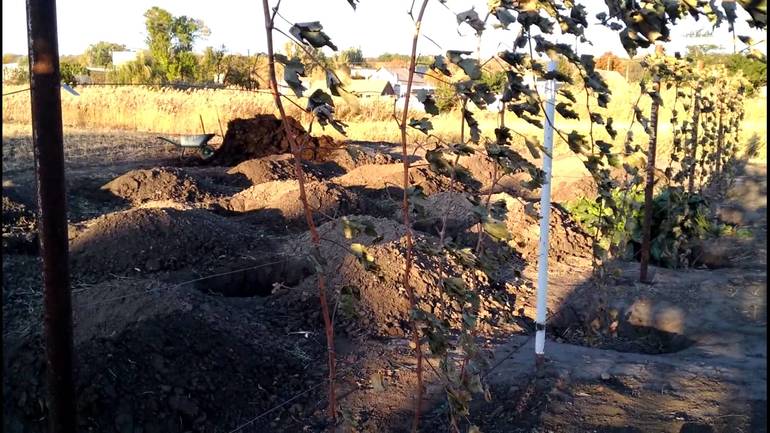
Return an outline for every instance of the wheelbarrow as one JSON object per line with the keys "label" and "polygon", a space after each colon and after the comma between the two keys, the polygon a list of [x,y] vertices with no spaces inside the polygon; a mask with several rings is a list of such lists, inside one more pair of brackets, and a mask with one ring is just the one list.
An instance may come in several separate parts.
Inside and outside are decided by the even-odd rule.
{"label": "wheelbarrow", "polygon": [[202,158],[206,159],[212,156],[215,150],[207,143],[217,134],[210,133],[206,134],[184,135],[179,137],[179,142],[167,138],[158,136],[157,138],[181,148],[183,151],[188,148],[197,148],[199,151]]}

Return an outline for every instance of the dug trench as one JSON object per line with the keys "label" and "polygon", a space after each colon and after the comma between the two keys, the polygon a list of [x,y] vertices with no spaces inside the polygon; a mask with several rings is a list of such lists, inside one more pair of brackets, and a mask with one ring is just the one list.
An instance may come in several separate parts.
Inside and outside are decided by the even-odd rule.
{"label": "dug trench", "polygon": [[[315,277],[308,263],[310,241],[297,200],[292,157],[270,155],[222,166],[139,167],[116,173],[77,172],[89,181],[72,191],[105,214],[94,217],[81,212],[72,224],[73,294],[78,412],[82,431],[116,432],[323,431],[325,345]],[[725,432],[757,425],[766,377],[748,379],[766,357],[766,345],[756,344],[766,312],[764,276],[753,267],[681,272],[656,268],[656,285],[636,286],[632,277],[620,278],[599,292],[587,283],[590,272],[590,241],[560,208],[555,208],[551,224],[553,281],[551,285],[549,359],[544,377],[535,381],[531,364],[537,236],[537,202],[517,195],[514,186],[494,193],[493,203],[504,203],[504,221],[514,236],[506,247],[508,271],[491,276],[452,262],[452,272],[480,294],[479,341],[494,357],[487,375],[493,398],[489,403],[475,399],[470,418],[485,431],[672,431],[703,425]],[[314,189],[331,192],[315,201],[337,332],[341,418],[358,432],[407,432],[415,380],[413,355],[406,339],[408,304],[401,288],[404,231],[394,199],[400,197],[400,165],[385,147],[353,145],[330,151],[325,160],[304,163]],[[39,267],[35,254],[4,250],[3,281],[4,373],[4,431],[44,431],[46,415]],[[479,230],[466,203],[428,172],[415,169],[411,179],[427,192],[428,213],[415,225],[420,244],[434,245],[442,216],[447,218],[452,239],[475,246]],[[424,308],[446,313],[452,324],[461,320],[438,291],[435,258],[417,251],[412,282]],[[446,410],[441,383],[430,370],[426,374],[429,394],[423,431],[445,431]],[[371,273],[344,247],[354,242],[365,246],[382,271]],[[342,218],[373,226],[377,235],[344,236]],[[27,217],[10,219],[8,231],[34,232]],[[618,263],[623,275],[634,275],[634,264]],[[9,201],[8,214],[27,216]],[[722,392],[734,392],[739,397],[728,403]],[[13,203],[28,203],[21,194]],[[497,247],[486,238],[484,248]]]}

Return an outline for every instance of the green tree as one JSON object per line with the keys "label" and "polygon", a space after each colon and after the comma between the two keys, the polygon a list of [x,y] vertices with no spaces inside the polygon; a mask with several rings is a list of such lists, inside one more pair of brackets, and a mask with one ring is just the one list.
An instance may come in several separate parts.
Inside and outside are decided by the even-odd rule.
{"label": "green tree", "polygon": [[100,41],[89,46],[86,51],[85,54],[87,65],[101,67],[107,67],[112,65],[112,53],[115,51],[122,51],[126,50],[126,45],[104,41]]}
{"label": "green tree", "polygon": [[121,84],[156,84],[160,81],[160,77],[154,73],[153,59],[142,52],[136,60],[128,62],[113,70],[108,71],[107,76],[107,81],[112,83]]}
{"label": "green tree", "polygon": [[359,48],[350,48],[340,52],[335,58],[336,63],[343,65],[360,65],[365,64],[365,58],[361,49]]}
{"label": "green tree", "polygon": [[491,91],[495,93],[501,93],[503,88],[507,81],[506,72],[501,70],[493,72],[482,71],[481,81],[488,85]]}
{"label": "green tree", "polygon": [[294,41],[289,41],[284,44],[284,52],[288,58],[297,57],[305,66],[305,71],[308,76],[321,76],[324,68],[330,69],[334,69],[334,62],[326,56],[320,48],[308,47],[300,47]]}
{"label": "green tree", "polygon": [[197,62],[192,54],[192,49],[195,41],[202,37],[208,36],[210,32],[201,20],[195,19],[185,16],[175,17],[165,10],[158,7],[152,7],[144,13],[147,33],[147,43],[155,63],[160,73],[165,74],[165,78],[170,81],[182,79],[189,79],[195,76],[195,70]]}
{"label": "green tree", "polygon": [[67,84],[72,85],[77,84],[76,76],[81,75],[88,75],[88,70],[84,66],[76,62],[60,61],[60,67],[61,81]]}
{"label": "green tree", "polygon": [[199,63],[198,72],[198,80],[202,82],[210,82],[215,81],[217,76],[222,73],[225,66],[224,62],[223,62],[226,50],[223,44],[220,49],[215,49],[212,47],[207,47],[204,51]]}

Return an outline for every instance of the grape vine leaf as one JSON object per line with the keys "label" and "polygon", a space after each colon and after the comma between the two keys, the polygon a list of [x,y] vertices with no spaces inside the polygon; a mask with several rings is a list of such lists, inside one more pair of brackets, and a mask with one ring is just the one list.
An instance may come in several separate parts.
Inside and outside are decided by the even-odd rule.
{"label": "grape vine leaf", "polygon": [[465,23],[475,30],[477,35],[480,36],[483,32],[485,28],[485,23],[480,19],[478,14],[475,10],[475,7],[473,7],[466,11],[458,13],[456,16],[457,22],[459,24]]}
{"label": "grape vine leaf", "polygon": [[431,121],[427,118],[423,118],[418,120],[416,119],[410,119],[408,126],[409,126],[422,132],[427,135],[433,128]]}
{"label": "grape vine leaf", "polygon": [[433,97],[426,89],[421,89],[417,91],[416,96],[417,100],[422,104],[426,113],[433,115],[439,115],[439,110]]}
{"label": "grape vine leaf", "polygon": [[326,46],[330,47],[334,51],[338,50],[337,46],[333,44],[328,36],[322,30],[322,25],[317,21],[312,22],[300,23],[295,24],[289,29],[289,33],[304,44],[310,45],[317,49]]}
{"label": "grape vine leaf", "polygon": [[306,77],[305,67],[297,57],[290,59],[281,54],[274,54],[274,60],[284,65],[284,80],[289,87],[290,87],[297,97],[302,97],[304,91],[307,90],[302,83],[299,77]]}

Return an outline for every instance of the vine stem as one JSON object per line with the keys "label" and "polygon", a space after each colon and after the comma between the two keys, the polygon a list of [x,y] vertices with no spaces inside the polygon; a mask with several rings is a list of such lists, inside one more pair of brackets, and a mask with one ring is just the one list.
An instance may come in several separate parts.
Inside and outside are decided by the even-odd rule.
{"label": "vine stem", "polygon": [[[640,266],[640,281],[644,283],[649,283],[648,272],[651,244],[651,230],[653,207],[653,200],[657,135],[659,103],[656,99],[653,99],[651,109],[650,119],[651,125],[650,141],[648,146],[646,172],[645,196],[644,203],[644,215],[642,231],[642,240]],[[657,73],[653,78],[653,92],[659,93],[660,89],[660,79]]]}
{"label": "vine stem", "polygon": [[[294,167],[298,182],[300,199],[302,203],[314,250],[320,257],[320,247],[321,239],[313,219],[313,214],[307,199],[304,171],[301,162],[301,152],[295,133],[287,118],[278,90],[276,75],[272,36],[274,27],[274,17],[277,12],[277,5],[271,17],[268,0],[262,0],[267,41],[269,76],[273,97],[281,117],[282,126],[288,139],[294,158]],[[336,422],[336,401],[335,392],[336,358],[334,346],[334,332],[326,295],[326,281],[323,272],[317,272],[319,297],[325,329],[327,343],[329,388],[328,389],[328,414],[332,420]]]}
{"label": "vine stem", "polygon": [[417,46],[423,17],[429,0],[423,0],[415,24],[415,28],[413,36],[407,85],[405,97],[405,101],[400,124],[403,166],[403,197],[402,206],[403,222],[406,229],[405,238],[406,243],[405,264],[403,283],[409,299],[410,309],[410,322],[412,330],[412,341],[415,346],[417,386],[415,398],[412,432],[418,432],[422,404],[423,390],[423,379],[422,375],[423,361],[418,325],[413,315],[417,308],[417,304],[414,292],[409,280],[413,257],[413,243],[409,212],[409,199],[408,195],[410,162],[408,153],[406,128],[410,98],[416,64]]}

